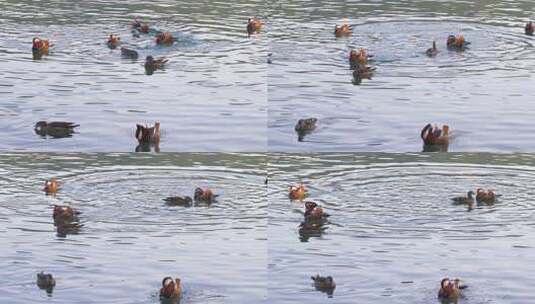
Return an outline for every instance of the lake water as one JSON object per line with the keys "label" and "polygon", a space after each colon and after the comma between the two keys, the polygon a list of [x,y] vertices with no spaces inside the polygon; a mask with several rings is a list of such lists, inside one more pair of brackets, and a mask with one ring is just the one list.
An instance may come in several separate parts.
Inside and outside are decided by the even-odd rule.
{"label": "lake water", "polygon": [[[420,152],[422,148],[419,132],[426,123],[448,123],[457,137],[449,147],[449,151],[531,151],[535,149],[534,124],[535,104],[531,101],[535,93],[534,79],[535,67],[535,38],[524,34],[524,24],[533,18],[532,1],[526,1],[299,1],[280,1],[270,7],[269,50],[272,54],[272,63],[268,68],[268,100],[269,150],[286,152],[357,151]],[[370,64],[378,69],[370,81],[365,79],[360,85],[354,85],[348,63],[349,49],[365,47],[376,57]],[[299,118],[318,117],[318,127],[300,143],[293,129]],[[445,43],[447,35],[460,32],[472,43],[467,51],[459,52],[446,50]],[[354,33],[348,38],[334,38],[334,24],[342,24],[346,17]],[[440,53],[434,58],[429,58],[424,54],[435,39]]]}
{"label": "lake water", "polygon": [[[3,135],[0,150],[126,152],[135,150],[137,143],[134,137],[135,124],[161,122],[163,131],[160,151],[264,151],[266,142],[266,52],[267,42],[264,35],[247,36],[246,27],[247,19],[252,16],[263,17],[264,11],[260,1],[235,1],[231,3],[207,1],[129,1],[40,1],[0,1],[2,31],[0,37],[0,129]],[[73,121],[81,125],[72,138],[44,139],[33,132],[34,123],[41,120]],[[179,40],[172,46],[155,46],[154,35],[141,35],[138,39],[132,35],[130,24],[137,15],[156,29],[172,32]],[[118,49],[112,51],[105,45],[110,32],[119,35],[123,45],[138,51],[139,60],[122,59]],[[38,60],[32,60],[31,41],[34,36],[51,39],[50,55]],[[146,55],[165,56],[169,61],[165,70],[156,72],[151,76],[146,76],[143,65]]]}
{"label": "lake water", "polygon": [[[265,188],[265,156],[252,154],[161,154],[149,156],[133,154],[72,154],[45,156],[37,154],[0,154],[0,303],[157,303],[162,278],[169,275],[181,277],[184,293],[181,303],[263,303],[266,297],[267,231]],[[217,202],[208,207],[167,207],[162,198],[175,195],[192,195],[196,186],[211,188],[219,196]],[[59,236],[52,218],[52,205],[69,203],[80,212],[81,228]],[[51,272],[56,278],[56,287],[50,297],[35,285],[36,275],[40,271]],[[65,184],[56,198],[43,194],[43,180],[56,177]]]}
{"label": "lake water", "polygon": [[[282,154],[270,156],[269,160],[269,298],[271,303],[437,303],[438,288],[443,277],[461,277],[469,287],[460,303],[535,303],[532,283],[535,279],[535,205],[533,201],[535,169],[535,155],[454,154],[327,154]],[[288,200],[288,187],[301,181],[308,187],[309,199],[320,203],[331,216],[321,230],[300,230],[300,224],[303,220],[303,203]],[[464,206],[453,205],[450,199],[479,187],[493,189],[502,196],[493,206],[479,205],[470,211]],[[332,298],[314,289],[309,276],[317,274],[333,276],[337,285]]]}

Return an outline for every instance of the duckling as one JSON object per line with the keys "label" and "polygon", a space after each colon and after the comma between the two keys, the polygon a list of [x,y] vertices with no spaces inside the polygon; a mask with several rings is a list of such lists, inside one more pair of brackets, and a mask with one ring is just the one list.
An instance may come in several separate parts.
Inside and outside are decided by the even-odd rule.
{"label": "duckling", "polygon": [[426,55],[429,57],[434,57],[438,54],[438,50],[436,46],[436,42],[434,40],[432,46],[432,47],[426,50]]}
{"label": "duckling", "polygon": [[169,62],[168,61],[167,59],[163,58],[154,59],[152,56],[147,56],[146,59],[144,66],[146,71],[147,75],[152,75],[155,70],[162,69],[164,68],[165,63]]}
{"label": "duckling", "polygon": [[136,19],[132,22],[132,27],[142,33],[149,33],[149,25],[146,23],[144,23],[140,22],[138,18],[134,18]]}
{"label": "duckling", "polygon": [[52,275],[53,274],[46,274],[43,272],[39,272],[41,273],[37,273],[37,278],[36,283],[39,288],[45,290],[49,293],[51,293],[56,284],[56,282]]}
{"label": "duckling", "polygon": [[495,203],[497,196],[492,190],[486,190],[479,188],[478,188],[476,192],[476,200],[478,203],[493,204]]}
{"label": "duckling", "polygon": [[120,48],[121,52],[121,56],[125,58],[133,59],[137,59],[138,57],[138,52],[134,50],[123,47]]}
{"label": "duckling", "polygon": [[218,195],[213,194],[213,192],[209,189],[203,189],[199,187],[198,186],[195,190],[194,195],[194,200],[197,202],[212,203]]}
{"label": "duckling", "polygon": [[32,50],[33,52],[37,52],[41,54],[48,54],[49,48],[51,46],[49,42],[49,40],[42,39],[38,37],[34,37],[32,40]]}
{"label": "duckling", "polygon": [[439,129],[437,125],[433,126],[431,124],[427,124],[421,131],[421,137],[425,145],[445,145],[449,144],[450,138],[449,129],[449,125],[443,125],[442,129]]}
{"label": "duckling", "polygon": [[160,141],[160,123],[156,121],[153,127],[144,126],[139,124],[135,125],[137,127],[135,135],[136,138],[140,144],[158,144]]}
{"label": "duckling", "polygon": [[107,45],[110,49],[114,49],[118,46],[120,45],[120,37],[116,35],[110,34],[107,41]]}
{"label": "duckling", "polygon": [[461,296],[461,290],[462,290],[468,287],[465,285],[460,285],[460,281],[457,277],[453,282],[448,278],[444,278],[441,282],[441,286],[439,291],[438,293],[438,297],[440,300],[457,301]]}
{"label": "duckling", "polygon": [[311,276],[312,281],[313,280],[316,290],[324,292],[330,295],[332,295],[333,292],[336,287],[336,285],[332,277],[330,276],[323,277],[319,275],[315,275],[317,276]]}
{"label": "duckling", "polygon": [[305,198],[306,194],[306,190],[304,185],[302,184],[301,184],[297,186],[293,186],[289,187],[289,198],[293,200],[302,200]]}
{"label": "duckling", "polygon": [[525,29],[525,34],[528,35],[532,36],[534,34],[535,30],[535,24],[531,21],[530,21],[526,24]]}
{"label": "duckling", "polygon": [[193,203],[193,201],[190,196],[179,197],[181,196],[177,196],[173,197],[168,197],[164,199],[164,200],[168,206],[176,206],[191,207]]}
{"label": "duckling", "polygon": [[56,194],[59,189],[59,184],[55,178],[53,178],[49,180],[46,180],[44,185],[44,189],[43,189],[47,195],[52,194]]}
{"label": "duckling", "polygon": [[68,206],[61,206],[55,205],[54,207],[53,214],[53,218],[56,225],[61,225],[71,223],[77,221],[77,216],[79,212],[74,210],[72,207]]}
{"label": "duckling", "polygon": [[465,198],[464,196],[452,198],[452,201],[456,204],[469,205],[473,205],[475,201],[474,200],[474,195],[475,193],[471,190],[467,192],[467,196]]}
{"label": "duckling", "polygon": [[351,31],[350,27],[348,23],[344,23],[343,25],[339,26],[340,25],[335,25],[335,28],[334,33],[336,37],[346,37],[351,35]]}
{"label": "duckling", "polygon": [[259,33],[261,29],[263,24],[261,20],[255,17],[251,18],[249,18],[247,24],[247,31],[248,35],[251,35],[255,33]]}
{"label": "duckling", "polygon": [[317,203],[311,201],[307,201],[306,203],[305,201],[305,212],[304,214],[305,220],[320,220],[324,219],[329,216],[329,215],[324,212],[323,208],[319,207]]}
{"label": "duckling", "polygon": [[71,137],[74,132],[75,134],[74,128],[81,126],[72,122],[64,122],[54,121],[52,122],[40,121],[35,124],[34,129],[35,133],[43,137],[50,136],[54,138],[58,138]]}
{"label": "duckling", "polygon": [[470,42],[466,41],[463,35],[459,35],[457,36],[453,35],[449,35],[447,39],[447,45],[448,49],[462,50],[466,49]]}
{"label": "duckling", "polygon": [[156,34],[156,38],[155,40],[156,44],[160,45],[167,44],[172,44],[175,40],[175,39],[170,32],[160,32]]}
{"label": "duckling", "polygon": [[180,282],[181,284],[181,280],[177,277],[174,281],[172,277],[165,277],[162,281],[162,287],[160,290],[160,298],[165,299],[171,299],[175,300],[181,297],[182,292]]}

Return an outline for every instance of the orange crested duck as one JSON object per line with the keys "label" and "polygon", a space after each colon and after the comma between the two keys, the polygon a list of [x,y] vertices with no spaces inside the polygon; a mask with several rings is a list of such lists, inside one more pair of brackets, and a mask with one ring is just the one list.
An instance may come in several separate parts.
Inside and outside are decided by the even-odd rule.
{"label": "orange crested duck", "polygon": [[436,42],[434,41],[433,40],[432,47],[426,50],[426,55],[429,57],[433,57],[437,55],[438,54],[438,50],[436,46]]}
{"label": "orange crested duck", "polygon": [[50,194],[56,194],[59,189],[59,184],[55,178],[51,178],[53,179],[47,180],[45,181],[44,185],[44,189],[43,189],[47,195]]}
{"label": "orange crested duck", "polygon": [[525,26],[525,34],[528,35],[532,36],[534,34],[535,30],[535,24],[531,21],[529,21]]}
{"label": "orange crested duck", "polygon": [[213,192],[209,189],[203,189],[199,187],[197,187],[194,192],[194,199],[197,203],[198,202],[212,203],[218,195],[213,194]]}
{"label": "orange crested duck", "polygon": [[478,203],[482,203],[491,204],[495,203],[496,199],[498,196],[491,190],[486,190],[479,188],[476,191],[476,200]]}
{"label": "orange crested duck", "polygon": [[76,216],[80,213],[79,212],[74,210],[72,207],[68,206],[61,206],[55,205],[54,208],[53,212],[53,216],[54,222],[58,225],[67,224],[78,220]]}
{"label": "orange crested duck", "polygon": [[80,125],[72,122],[68,122],[54,121],[52,122],[40,121],[35,124],[34,129],[35,133],[41,136],[50,136],[56,138],[70,137],[74,133],[74,129]]}
{"label": "orange crested duck", "polygon": [[289,198],[293,200],[302,200],[305,198],[306,194],[306,190],[304,185],[302,184],[301,184],[297,186],[293,186],[289,187]]}
{"label": "orange crested duck", "polygon": [[362,48],[358,51],[354,50],[354,49],[350,51],[349,59],[350,67],[351,69],[355,69],[359,67],[360,66],[366,66],[368,62],[368,59],[372,58],[374,56],[370,54],[369,55],[366,49]]}
{"label": "orange crested duck", "polygon": [[339,26],[340,25],[335,25],[335,28],[334,33],[336,37],[346,37],[350,35],[351,35],[351,31],[350,26],[346,20],[345,23],[343,25]]}
{"label": "orange crested duck", "polygon": [[174,281],[172,277],[165,277],[162,281],[162,287],[160,290],[160,298],[165,299],[169,299],[176,300],[180,298],[182,293],[181,284],[180,285],[181,281],[179,278],[174,279]]}
{"label": "orange crested duck", "polygon": [[153,127],[148,127],[146,124],[145,126],[138,124],[135,126],[137,127],[135,135],[136,138],[141,145],[143,143],[158,144],[160,140],[160,123],[156,121]]}
{"label": "orange crested duck", "polygon": [[154,59],[152,56],[147,56],[146,59],[144,66],[147,75],[151,75],[153,74],[155,70],[162,69],[164,68],[165,63],[169,62],[168,61],[167,59],[163,58]]}
{"label": "orange crested duck", "polygon": [[311,201],[307,201],[306,203],[305,201],[305,212],[304,214],[305,220],[319,220],[324,219],[329,216],[329,215],[324,212],[323,208],[319,207],[317,203]]}
{"label": "orange crested duck", "polygon": [[443,125],[441,130],[438,126],[432,126],[431,124],[427,124],[421,131],[421,137],[425,145],[448,145],[450,138],[449,129],[449,125]]}
{"label": "orange crested duck", "polygon": [[336,285],[332,277],[328,276],[325,277],[318,275],[314,276],[311,276],[312,281],[313,280],[316,290],[324,292],[330,295],[332,295],[333,292],[336,287]]}
{"label": "orange crested duck", "polygon": [[176,196],[172,197],[168,197],[164,199],[164,200],[168,206],[181,206],[188,207],[192,206],[193,200],[188,196],[181,197],[179,196]]}
{"label": "orange crested duck", "polygon": [[249,35],[256,33],[259,33],[263,25],[261,20],[255,17],[251,18],[249,18],[247,24],[247,31]]}
{"label": "orange crested duck", "polygon": [[32,40],[32,51],[34,52],[38,52],[43,54],[47,54],[49,50],[49,46],[50,46],[49,40],[42,39],[37,37],[34,37]]}
{"label": "orange crested duck", "polygon": [[155,40],[158,45],[168,44],[172,44],[175,40],[175,39],[170,32],[160,32],[156,34],[156,38]]}
{"label": "orange crested duck", "polygon": [[464,205],[473,205],[475,201],[474,199],[474,195],[475,195],[474,191],[471,190],[467,192],[467,197],[463,196],[452,198],[452,200],[455,204]]}
{"label": "orange crested duck", "polygon": [[461,290],[465,289],[468,287],[465,285],[461,285],[459,279],[454,279],[453,281],[448,278],[444,278],[441,282],[441,286],[438,295],[439,300],[456,301],[461,297]]}
{"label": "orange crested duck", "polygon": [[36,283],[39,288],[47,291],[47,293],[51,293],[56,284],[56,282],[52,275],[53,274],[46,274],[43,272],[39,272],[41,273],[37,273],[37,278]]}
{"label": "orange crested duck", "polygon": [[449,35],[447,39],[447,45],[448,49],[462,50],[466,48],[470,43],[471,42],[466,41],[463,35],[459,35],[457,36],[453,35]]}
{"label": "orange crested duck", "polygon": [[149,31],[149,27],[147,23],[144,23],[138,20],[140,19],[137,18],[136,17],[132,23],[132,27],[142,33],[148,33]]}
{"label": "orange crested duck", "polygon": [[116,35],[112,34],[110,34],[107,41],[107,45],[110,49],[114,49],[118,46],[120,45],[121,41],[120,42],[120,37]]}

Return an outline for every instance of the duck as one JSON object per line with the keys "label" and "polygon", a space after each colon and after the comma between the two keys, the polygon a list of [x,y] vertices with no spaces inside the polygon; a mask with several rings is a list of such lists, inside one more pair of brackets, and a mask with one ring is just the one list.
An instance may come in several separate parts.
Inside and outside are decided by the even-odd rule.
{"label": "duck", "polygon": [[441,282],[441,286],[439,291],[438,293],[438,297],[440,300],[457,301],[461,296],[461,290],[462,290],[468,287],[465,285],[460,285],[460,279],[457,278],[453,280],[453,281],[448,278],[444,278]]}
{"label": "duck", "polygon": [[127,47],[122,47],[120,48],[121,52],[121,56],[125,58],[133,59],[137,59],[138,57],[138,52],[134,50],[126,48]]}
{"label": "duck", "polygon": [[132,27],[142,33],[149,33],[149,25],[146,23],[142,23],[138,18],[134,18],[136,19],[132,22]]}
{"label": "duck", "polygon": [[436,41],[433,41],[432,46],[432,47],[426,50],[426,55],[429,57],[434,57],[438,54],[438,50],[436,46]]}
{"label": "duck", "polygon": [[213,192],[209,189],[203,189],[199,187],[197,187],[194,192],[194,200],[197,202],[212,203],[218,195],[213,194]]}
{"label": "duck", "polygon": [[307,118],[305,119],[299,119],[297,123],[294,128],[296,132],[310,132],[316,129],[317,118]]}
{"label": "duck", "polygon": [[121,42],[120,41],[120,37],[116,35],[112,34],[110,34],[107,41],[107,45],[110,49],[114,49],[118,46],[119,46]]}
{"label": "duck", "polygon": [[176,206],[191,207],[193,202],[192,198],[188,196],[181,197],[179,196],[176,196],[172,197],[168,197],[164,199],[164,200],[168,206]]}
{"label": "duck", "polygon": [[153,56],[148,56],[147,55],[146,60],[144,65],[147,75],[152,75],[155,70],[162,69],[164,68],[165,63],[169,62],[168,61],[167,59],[163,58],[154,59]]}
{"label": "duck", "polygon": [[525,34],[528,35],[533,36],[533,35],[535,31],[535,24],[531,21],[529,21],[525,26]]}
{"label": "duck", "polygon": [[80,213],[72,208],[73,207],[67,206],[61,206],[55,205],[53,211],[53,218],[56,225],[59,225],[71,223],[77,221],[77,215]]}
{"label": "duck", "polygon": [[72,122],[52,121],[53,122],[40,121],[35,124],[34,129],[35,133],[39,135],[44,137],[48,135],[52,137],[57,138],[71,137],[74,132],[75,128],[81,126]]}
{"label": "duck", "polygon": [[305,198],[306,194],[306,190],[304,185],[302,184],[301,184],[297,186],[293,186],[289,187],[289,198],[293,200],[302,200]]}
{"label": "duck", "polygon": [[350,35],[351,35],[351,31],[350,27],[348,23],[344,23],[343,25],[339,26],[340,25],[335,25],[335,28],[334,33],[336,37],[346,37]]}
{"label": "duck", "polygon": [[305,201],[305,212],[304,214],[305,220],[319,220],[324,219],[329,216],[329,215],[324,212],[323,208],[319,207],[317,203],[311,201],[307,201],[306,203]]}
{"label": "duck", "polygon": [[362,81],[362,79],[371,79],[376,68],[359,64],[353,71],[353,75],[354,83],[359,85]]}
{"label": "duck", "polygon": [[463,50],[471,43],[467,41],[466,41],[463,35],[456,35],[458,36],[453,35],[449,35],[447,39],[447,45],[448,49]]}
{"label": "duck", "polygon": [[47,195],[50,194],[56,194],[59,189],[59,184],[55,178],[51,178],[53,179],[47,180],[45,181],[44,185],[44,189],[43,189]]}
{"label": "duck", "polygon": [[32,40],[32,50],[34,53],[37,52],[41,54],[48,54],[49,48],[51,45],[50,46],[49,40],[38,38],[40,37],[34,37]]}
{"label": "duck", "polygon": [[497,196],[492,190],[485,190],[481,188],[478,188],[476,191],[476,201],[479,203],[494,204],[496,200]]}
{"label": "duck", "polygon": [[353,49],[350,51],[349,57],[350,69],[356,69],[360,66],[366,66],[368,62],[368,58],[369,59],[373,57],[373,55],[369,54],[366,49],[362,48],[358,51],[357,51]]}
{"label": "duck", "polygon": [[165,277],[162,281],[162,287],[160,290],[160,298],[165,299],[171,299],[175,300],[181,297],[182,292],[181,285],[181,280],[178,278],[174,279],[174,281],[172,277]]}
{"label": "duck", "polygon": [[56,282],[52,275],[53,274],[46,274],[43,272],[39,272],[41,273],[37,273],[37,278],[36,282],[37,286],[41,289],[43,289],[50,293],[51,293],[56,284]]}
{"label": "duck", "polygon": [[175,40],[175,39],[170,32],[160,32],[156,34],[156,38],[155,40],[156,44],[160,45],[167,44],[172,44]]}
{"label": "duck", "polygon": [[314,283],[314,286],[317,290],[328,293],[328,294],[332,294],[334,290],[336,287],[336,285],[332,277],[333,276],[328,276],[324,277],[319,275],[314,276],[310,276]]}
{"label": "duck", "polygon": [[249,18],[247,22],[247,31],[249,35],[251,35],[255,33],[259,33],[261,29],[263,24],[261,20],[255,17],[251,18]]}
{"label": "duck", "polygon": [[158,144],[160,140],[160,124],[157,120],[154,125],[153,127],[148,127],[146,124],[145,126],[138,124],[136,126],[136,131],[135,136],[139,143],[142,144]]}
{"label": "duck", "polygon": [[443,125],[441,130],[438,126],[432,126],[431,124],[427,124],[421,131],[421,137],[425,145],[445,145],[449,144],[450,138],[449,129],[449,125]]}
{"label": "duck", "polygon": [[467,192],[467,196],[466,197],[464,196],[456,197],[452,198],[452,200],[455,204],[472,205],[475,203],[474,196],[475,195],[474,191],[471,190]]}

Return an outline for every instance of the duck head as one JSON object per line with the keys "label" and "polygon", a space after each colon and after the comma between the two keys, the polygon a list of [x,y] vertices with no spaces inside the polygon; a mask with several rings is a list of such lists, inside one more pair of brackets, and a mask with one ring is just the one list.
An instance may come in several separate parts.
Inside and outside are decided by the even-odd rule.
{"label": "duck head", "polygon": [[156,34],[156,43],[158,44],[163,42],[165,37],[164,33],[163,33],[159,32],[161,33]]}
{"label": "duck head", "polygon": [[447,39],[447,46],[454,46],[456,42],[456,38],[455,35],[449,35]]}
{"label": "duck head", "polygon": [[469,192],[468,190],[467,196],[469,199],[473,199],[474,195],[475,195],[474,191],[470,190]]}

